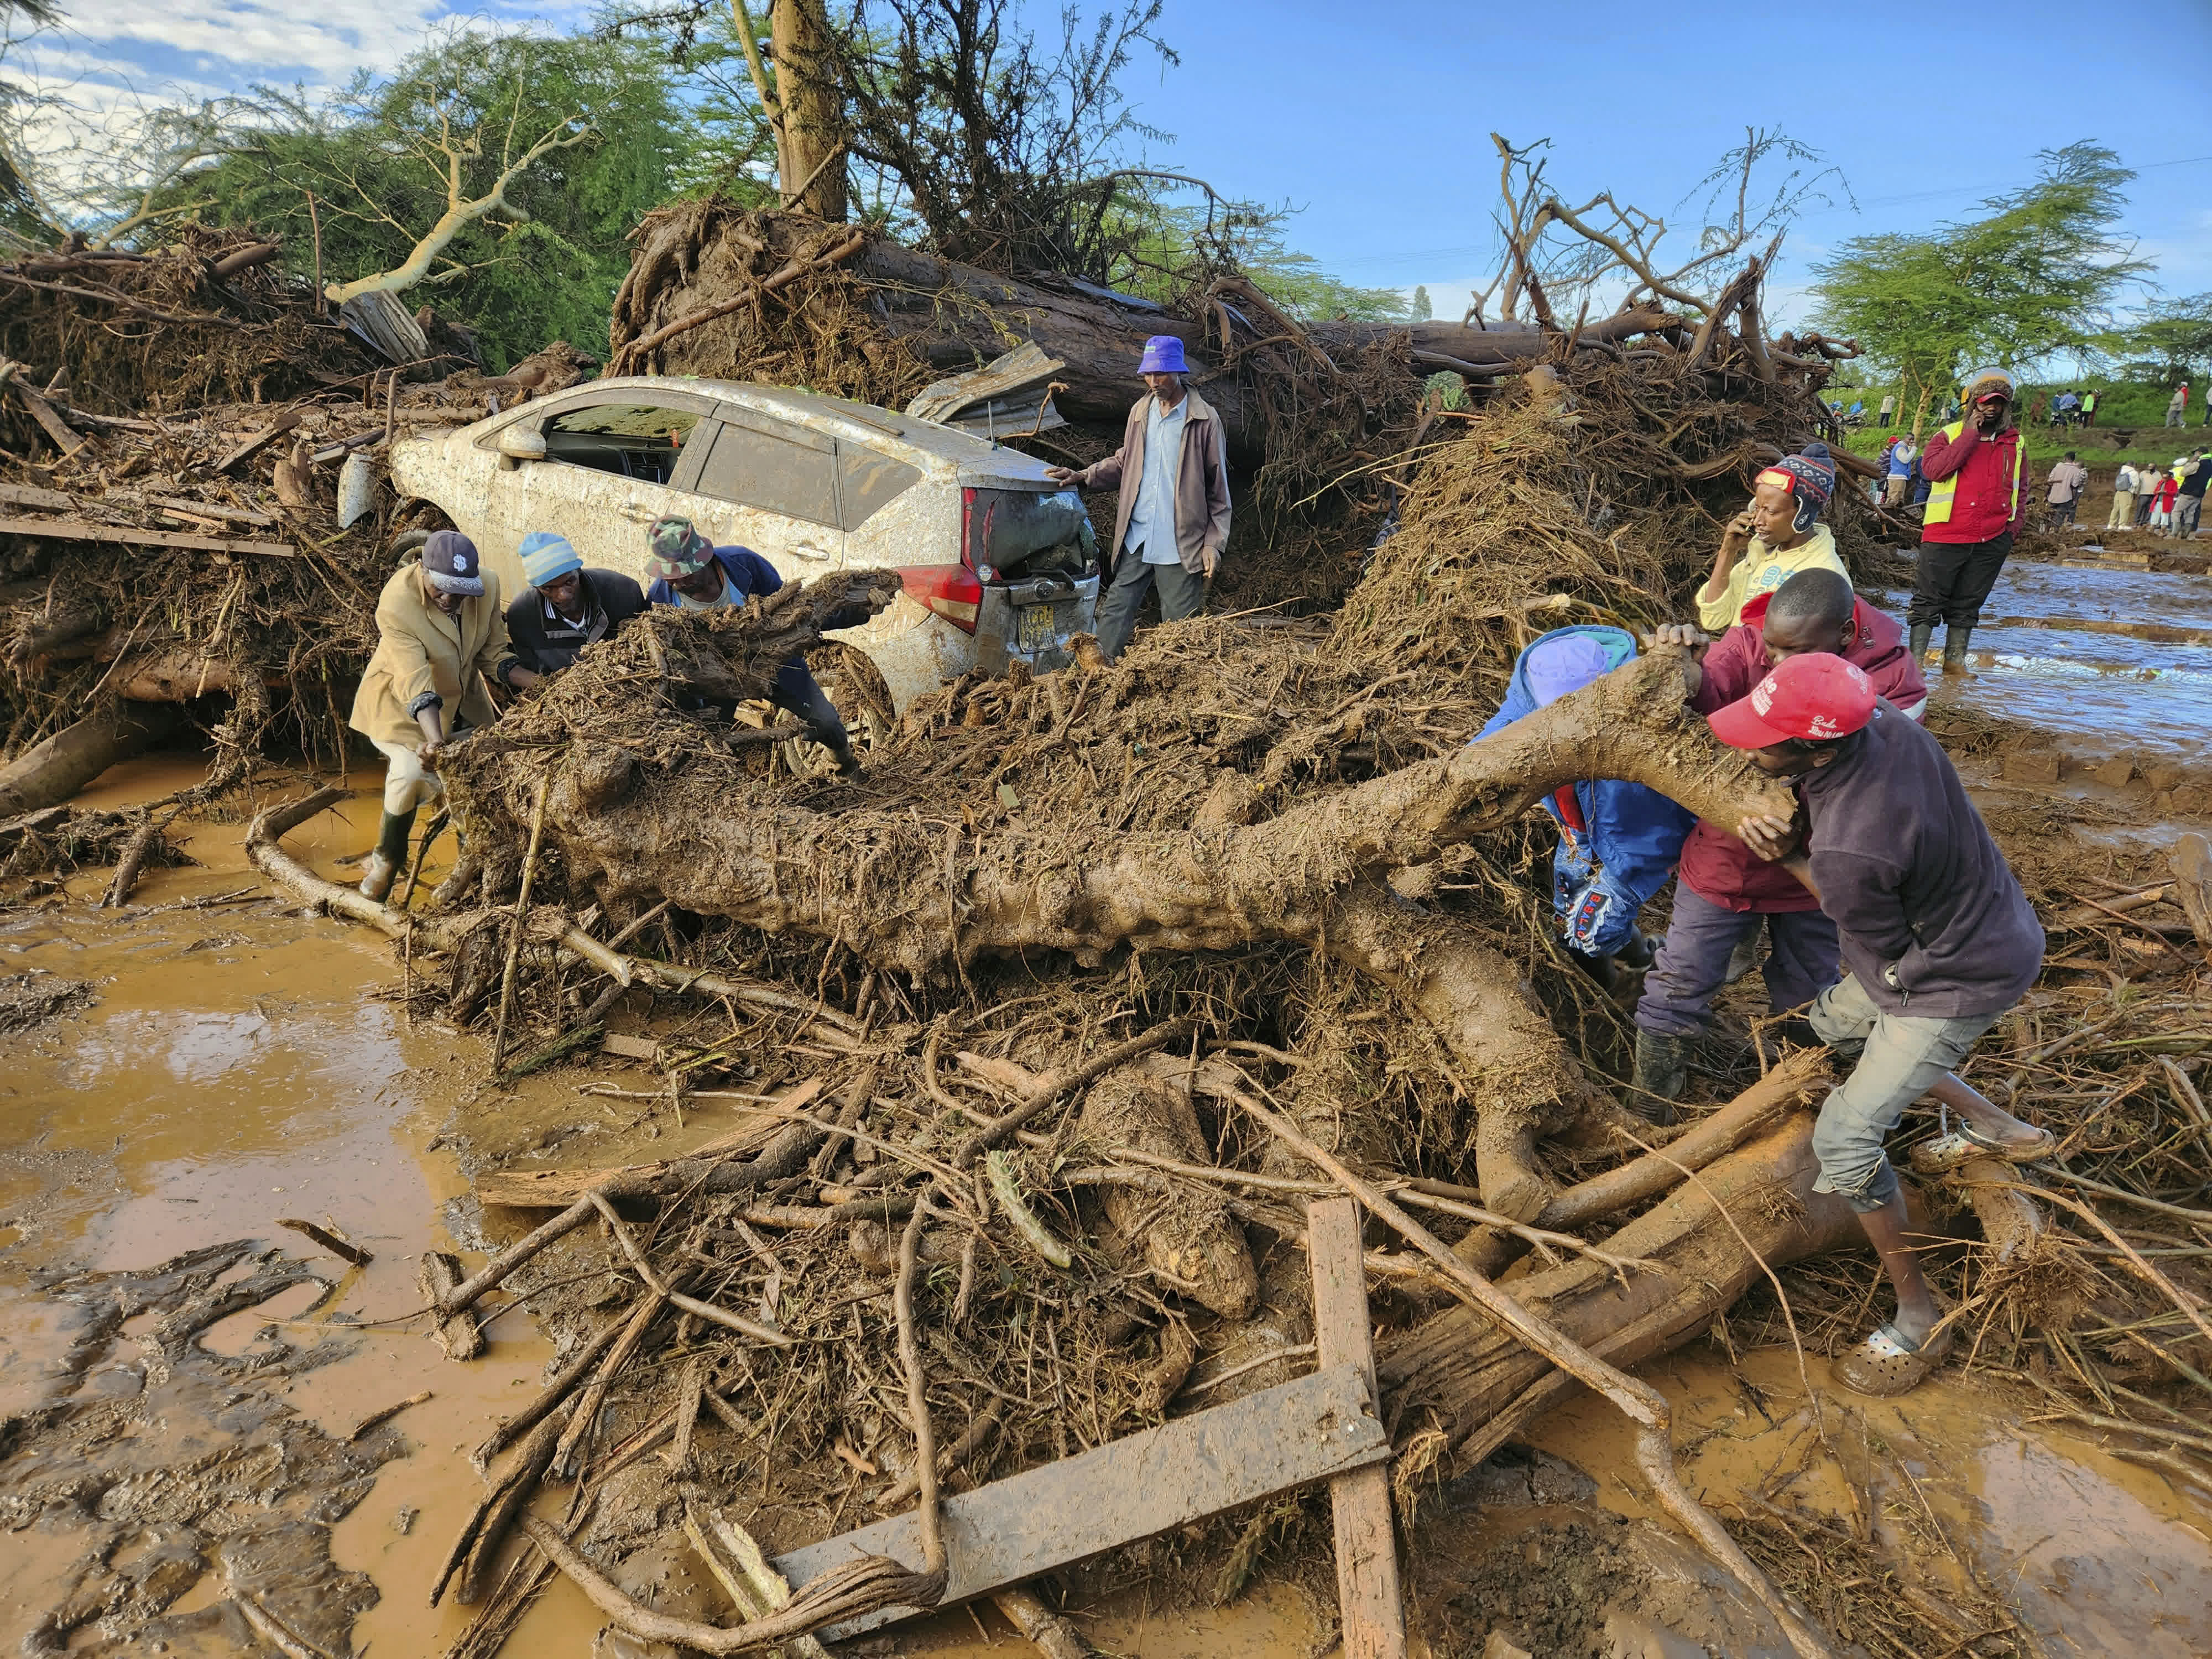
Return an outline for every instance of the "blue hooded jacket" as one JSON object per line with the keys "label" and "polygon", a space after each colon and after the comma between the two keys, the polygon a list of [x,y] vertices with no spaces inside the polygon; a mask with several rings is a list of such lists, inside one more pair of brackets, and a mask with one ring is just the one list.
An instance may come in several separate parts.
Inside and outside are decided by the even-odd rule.
{"label": "blue hooded jacket", "polygon": [[[1553,861],[1554,903],[1571,947],[1587,955],[1613,955],[1627,944],[1640,910],[1666,882],[1696,821],[1694,815],[1644,785],[1616,781],[1583,781],[1573,787],[1586,831],[1578,834],[1566,824],[1551,797],[1544,804],[1562,831]],[[1594,639],[1603,649],[1615,668],[1636,655],[1633,636],[1617,628],[1582,625],[1547,632],[1520,653],[1502,707],[1472,741],[1478,741],[1534,712],[1539,706],[1526,680],[1528,654],[1547,641],[1577,634]]]}

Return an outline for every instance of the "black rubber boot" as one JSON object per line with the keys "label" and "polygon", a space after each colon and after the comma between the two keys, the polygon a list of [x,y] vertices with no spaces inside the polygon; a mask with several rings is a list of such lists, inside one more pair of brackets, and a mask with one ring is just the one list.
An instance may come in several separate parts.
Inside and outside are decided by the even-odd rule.
{"label": "black rubber boot", "polygon": [[1923,665],[1932,643],[1934,627],[1932,623],[1912,624],[1910,632],[1910,647],[1916,666]]}
{"label": "black rubber boot", "polygon": [[1673,1105],[1686,1087],[1690,1040],[1680,1036],[1638,1030],[1635,1038],[1633,1088],[1629,1103],[1631,1109],[1654,1123],[1670,1124],[1675,1120]]}
{"label": "black rubber boot", "polygon": [[1954,626],[1947,629],[1942,660],[1942,672],[1947,675],[1967,675],[1972,672],[1968,665],[1968,655],[1972,629]]}
{"label": "black rubber boot", "polygon": [[363,876],[358,890],[363,896],[380,902],[387,896],[398,872],[406,866],[411,834],[418,808],[410,808],[403,814],[384,813],[378,845],[363,863]]}

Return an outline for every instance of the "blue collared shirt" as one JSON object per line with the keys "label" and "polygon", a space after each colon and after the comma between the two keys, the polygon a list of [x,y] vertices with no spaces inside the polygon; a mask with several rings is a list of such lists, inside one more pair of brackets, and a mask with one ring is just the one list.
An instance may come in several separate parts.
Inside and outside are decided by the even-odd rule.
{"label": "blue collared shirt", "polygon": [[1144,471],[1138,498],[1124,540],[1125,550],[1142,549],[1142,562],[1152,566],[1181,563],[1175,519],[1176,478],[1189,404],[1187,392],[1171,410],[1164,410],[1155,396],[1147,416]]}

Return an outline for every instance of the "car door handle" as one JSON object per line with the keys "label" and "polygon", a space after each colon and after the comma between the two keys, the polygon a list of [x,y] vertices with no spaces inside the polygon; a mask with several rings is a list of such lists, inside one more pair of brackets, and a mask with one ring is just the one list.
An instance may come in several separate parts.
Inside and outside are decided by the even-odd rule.
{"label": "car door handle", "polygon": [[652,522],[660,515],[659,509],[641,503],[626,502],[620,509],[622,515],[635,521],[644,523]]}
{"label": "car door handle", "polygon": [[815,560],[826,560],[830,556],[828,550],[811,544],[802,542],[793,544],[792,551],[795,556]]}

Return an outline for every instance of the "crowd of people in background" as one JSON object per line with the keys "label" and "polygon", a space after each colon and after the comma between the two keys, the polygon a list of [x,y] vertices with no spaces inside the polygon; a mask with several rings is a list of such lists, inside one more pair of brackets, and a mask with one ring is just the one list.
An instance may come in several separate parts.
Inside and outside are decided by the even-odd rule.
{"label": "crowd of people in background", "polygon": [[[2122,462],[2117,469],[2112,503],[2103,529],[2142,529],[2178,539],[2197,533],[2206,487],[2212,483],[2212,459],[2201,447],[2162,465]],[[1923,445],[1901,428],[1887,440],[1876,462],[1879,471],[1867,493],[1878,506],[1893,512],[1924,507],[1933,490],[1933,476],[1924,467],[1925,457],[1945,441],[1941,433]],[[2044,526],[2050,530],[2074,526],[2091,483],[2091,472],[2076,451],[2069,451],[2045,475]],[[2024,427],[2094,427],[2101,396],[2094,388],[2066,388],[2047,401],[2039,392],[2027,403]],[[2185,381],[2173,388],[2166,407],[2166,427],[2185,425],[2191,391]],[[1880,430],[1889,431],[1897,425],[1899,395],[1884,392],[1877,416]],[[1966,387],[1961,386],[1942,411],[1949,433],[1966,404]],[[2204,424],[2212,424],[2212,400],[2208,400]]]}

